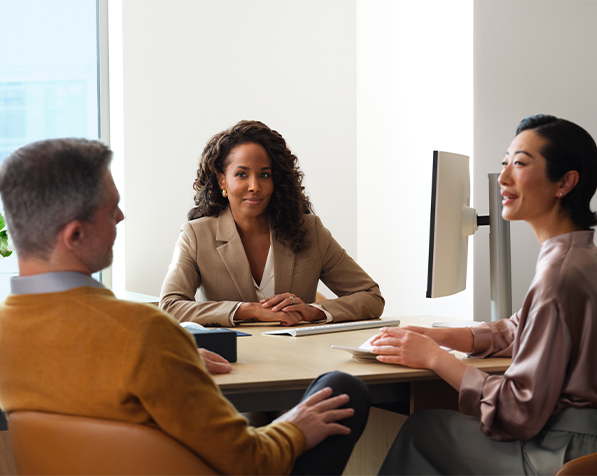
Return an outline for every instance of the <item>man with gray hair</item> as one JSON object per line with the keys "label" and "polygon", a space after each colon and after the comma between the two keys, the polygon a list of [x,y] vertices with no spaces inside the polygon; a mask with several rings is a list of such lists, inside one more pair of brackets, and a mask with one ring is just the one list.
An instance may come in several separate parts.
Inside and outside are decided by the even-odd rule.
{"label": "man with gray hair", "polygon": [[222,474],[284,474],[292,471],[304,474],[341,474],[366,422],[370,400],[366,386],[358,379],[335,371],[315,379],[301,403],[268,426],[253,429],[220,392],[208,372],[230,371],[229,363],[213,354],[202,360],[192,337],[170,317],[154,306],[121,301],[90,276],[111,264],[117,224],[125,218],[119,206],[119,195],[109,169],[112,153],[103,143],[81,139],[53,139],[34,143],[17,150],[4,161],[0,170],[0,190],[7,222],[18,256],[20,275],[11,280],[11,293],[0,307],[0,405],[9,414],[15,410],[33,410],[125,421],[156,426],[191,449],[214,470]]}

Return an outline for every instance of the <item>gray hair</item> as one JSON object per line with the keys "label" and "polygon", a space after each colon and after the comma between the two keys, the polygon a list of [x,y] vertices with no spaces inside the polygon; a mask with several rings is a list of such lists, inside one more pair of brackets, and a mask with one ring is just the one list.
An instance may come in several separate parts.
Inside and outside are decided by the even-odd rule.
{"label": "gray hair", "polygon": [[102,179],[111,161],[112,151],[101,142],[87,139],[66,138],[45,140],[32,143],[17,150],[4,160],[0,169],[0,191],[9,232],[19,256],[47,259],[54,248],[58,234],[66,224],[74,220],[90,221],[104,198]]}

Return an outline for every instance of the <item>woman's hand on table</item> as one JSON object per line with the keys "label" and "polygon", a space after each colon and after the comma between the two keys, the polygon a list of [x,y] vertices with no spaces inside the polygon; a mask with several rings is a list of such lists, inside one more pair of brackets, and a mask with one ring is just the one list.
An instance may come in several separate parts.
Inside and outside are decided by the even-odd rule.
{"label": "woman's hand on table", "polygon": [[473,349],[473,335],[471,329],[468,327],[456,328],[434,328],[415,326],[403,326],[402,329],[418,333],[429,337],[439,344],[439,345],[463,352],[470,353]]}
{"label": "woman's hand on table", "polygon": [[295,313],[300,313],[301,319],[299,320],[310,321],[326,320],[326,316],[324,312],[317,308],[306,303],[296,295],[289,293],[282,293],[262,300],[260,303],[265,309],[271,309],[272,312],[277,313],[281,312],[286,314]]}
{"label": "woman's hand on table", "polygon": [[406,328],[393,328],[382,328],[381,333],[373,338],[370,343],[372,346],[373,353],[377,354],[377,360],[383,362],[403,365],[416,368],[432,369],[433,363],[433,359],[445,353],[432,338],[414,330],[410,330]]}
{"label": "woman's hand on table", "polygon": [[204,361],[206,369],[209,373],[213,375],[230,373],[232,369],[231,365],[226,359],[215,353],[203,348],[199,348],[198,350]]}
{"label": "woman's hand on table", "polygon": [[431,337],[420,332],[423,328],[406,326],[402,328],[388,327],[381,329],[381,333],[371,340],[372,352],[377,355],[377,361],[403,365],[410,367],[432,370],[459,392],[461,383],[468,366],[440,347],[438,343]]}
{"label": "woman's hand on table", "polygon": [[286,326],[290,326],[298,324],[303,318],[300,312],[295,311],[283,312],[275,312],[270,309],[263,307],[262,303],[252,302],[245,302],[240,305],[235,314],[234,318],[240,320],[255,319],[264,322],[280,322],[281,325]]}

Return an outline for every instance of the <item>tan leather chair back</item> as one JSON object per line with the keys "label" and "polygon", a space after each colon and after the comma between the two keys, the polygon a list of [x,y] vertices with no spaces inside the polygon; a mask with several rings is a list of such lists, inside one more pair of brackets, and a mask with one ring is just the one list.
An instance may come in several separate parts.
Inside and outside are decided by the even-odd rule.
{"label": "tan leather chair back", "polygon": [[8,415],[10,440],[18,473],[24,475],[216,475],[214,471],[187,448],[159,430],[143,425],[116,421],[29,411],[15,411]]}
{"label": "tan leather chair back", "polygon": [[584,476],[597,475],[597,453],[593,453],[588,455],[576,458],[566,463],[556,472],[555,476]]}

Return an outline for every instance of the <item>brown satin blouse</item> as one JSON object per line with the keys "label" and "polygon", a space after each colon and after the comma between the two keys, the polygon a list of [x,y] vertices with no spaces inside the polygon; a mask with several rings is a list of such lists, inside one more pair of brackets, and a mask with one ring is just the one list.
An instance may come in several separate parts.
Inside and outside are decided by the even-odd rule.
{"label": "brown satin blouse", "polygon": [[459,405],[462,413],[480,417],[482,433],[496,440],[527,440],[538,434],[551,415],[569,408],[597,408],[597,249],[593,242],[593,230],[559,235],[544,242],[540,252],[533,281],[520,310],[510,318],[472,327],[474,342],[472,357],[512,357],[512,364],[503,376],[489,375],[471,366],[466,372],[461,385]]}

